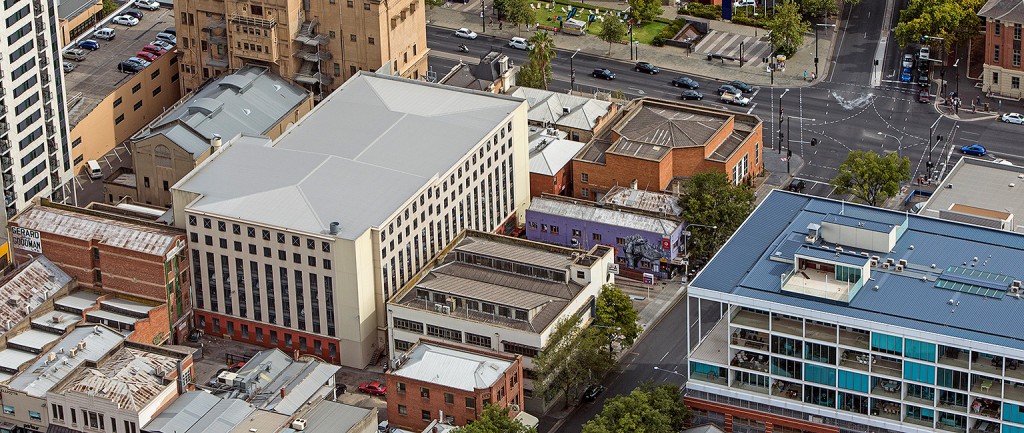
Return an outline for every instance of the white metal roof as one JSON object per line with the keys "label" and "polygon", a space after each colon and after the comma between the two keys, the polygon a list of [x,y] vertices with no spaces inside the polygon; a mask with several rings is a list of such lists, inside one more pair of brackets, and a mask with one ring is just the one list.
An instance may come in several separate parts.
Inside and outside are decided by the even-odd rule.
{"label": "white metal roof", "polygon": [[526,99],[530,107],[528,116],[530,121],[542,123],[549,123],[581,130],[593,130],[600,118],[608,114],[613,103],[579,96],[539,89],[524,87],[519,87],[510,95]]}
{"label": "white metal roof", "polygon": [[7,340],[8,344],[11,344],[26,347],[41,351],[45,346],[60,338],[60,335],[33,329],[29,329]]}
{"label": "white metal roof", "polygon": [[391,373],[396,376],[423,381],[467,391],[491,387],[512,366],[512,362],[501,358],[490,357],[475,353],[431,344],[427,342],[419,342],[408,355],[408,360]]}
{"label": "white metal roof", "polygon": [[11,220],[13,224],[24,228],[85,241],[97,241],[101,244],[152,255],[163,255],[175,245],[176,233],[173,231],[101,216],[33,203]]}
{"label": "white metal roof", "polygon": [[548,176],[553,176],[568,164],[571,160],[585,145],[585,143],[569,140],[541,133],[529,143],[530,155],[530,172]]}
{"label": "white metal roof", "polygon": [[602,224],[639,230],[666,235],[673,233],[682,223],[666,218],[661,218],[623,210],[618,210],[600,207],[592,204],[584,204],[561,200],[555,200],[542,197],[538,197],[531,200],[529,211],[585,221],[597,222]]}
{"label": "white metal roof", "polygon": [[185,209],[313,233],[328,233],[331,222],[340,222],[340,238],[355,239],[371,227],[380,225],[434,178],[448,171],[475,146],[505,125],[506,118],[525,102],[510,97],[361,72],[329,96],[269,147],[266,140],[244,139],[230,143],[177,184],[174,188],[202,195]]}
{"label": "white metal roof", "polygon": [[[29,394],[36,397],[43,397],[54,386],[63,379],[86,360],[96,363],[124,340],[124,336],[106,327],[98,325],[94,326],[81,326],[76,328],[69,333],[49,351],[57,354],[56,361],[49,362],[47,355],[40,356],[36,361],[13,378],[10,382],[9,387]],[[76,348],[76,354],[73,358],[69,355],[71,348]],[[86,342],[83,348],[77,349],[80,342]]]}
{"label": "white metal roof", "polygon": [[9,369],[17,371],[21,365],[37,357],[38,355],[16,349],[8,348],[0,351],[0,368]]}
{"label": "white metal roof", "polygon": [[89,308],[94,307],[100,295],[91,292],[83,291],[77,291],[71,293],[64,297],[55,300],[56,305],[65,307],[80,311]]}

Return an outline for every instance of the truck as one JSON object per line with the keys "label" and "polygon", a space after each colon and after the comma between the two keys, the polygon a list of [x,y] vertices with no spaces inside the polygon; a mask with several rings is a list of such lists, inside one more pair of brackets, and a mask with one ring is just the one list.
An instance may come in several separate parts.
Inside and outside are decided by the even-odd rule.
{"label": "truck", "polygon": [[585,32],[586,23],[575,19],[570,18],[565,20],[560,31],[565,34],[578,35],[583,35]]}
{"label": "truck", "polygon": [[721,95],[721,101],[726,103],[738,105],[746,107],[750,102],[750,98],[738,95],[732,93],[726,92]]}

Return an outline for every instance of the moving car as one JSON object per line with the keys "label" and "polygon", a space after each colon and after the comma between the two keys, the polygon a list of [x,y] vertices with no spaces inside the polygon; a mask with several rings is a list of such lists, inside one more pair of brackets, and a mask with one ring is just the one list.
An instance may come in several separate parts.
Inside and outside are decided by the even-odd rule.
{"label": "moving car", "polygon": [[150,44],[143,47],[142,51],[151,53],[158,56],[165,54],[167,50],[153,44]]}
{"label": "moving car", "polygon": [[136,0],[134,4],[137,8],[151,10],[157,10],[161,8],[160,3],[154,0]]}
{"label": "moving car", "polygon": [[788,192],[789,191],[800,193],[806,188],[806,184],[804,180],[796,178],[794,178],[790,183],[787,188]]}
{"label": "moving car", "polygon": [[524,38],[518,37],[513,37],[509,42],[509,46],[513,48],[524,50],[529,50],[533,48],[531,44]]}
{"label": "moving car", "polygon": [[94,33],[93,36],[94,38],[106,40],[113,40],[116,35],[115,29],[111,28],[102,28]]}
{"label": "moving car", "polygon": [[929,61],[930,57],[930,51],[928,47],[921,47],[918,56],[920,60],[925,61]]}
{"label": "moving car", "polygon": [[729,93],[737,95],[741,95],[742,93],[740,90],[728,84],[724,84],[718,88],[718,94],[721,95],[727,93]]}
{"label": "moving car", "polygon": [[749,93],[753,91],[753,87],[742,81],[736,80],[728,83],[728,84],[741,91],[745,93]]}
{"label": "moving car", "polygon": [[140,58],[149,62],[152,62],[156,60],[158,56],[156,54],[146,51],[139,51],[136,56]]}
{"label": "moving car", "polygon": [[139,22],[139,20],[131,16],[125,15],[115,17],[110,21],[113,23],[131,27],[137,25]]}
{"label": "moving car", "polygon": [[385,395],[386,391],[385,385],[375,381],[373,382],[365,382],[359,386],[359,391],[367,393],[373,395]]}
{"label": "moving car", "polygon": [[1024,124],[1024,115],[1017,113],[1006,113],[1001,116],[1000,120],[1007,123],[1018,124]]}
{"label": "moving car", "polygon": [[988,153],[985,148],[981,145],[976,143],[971,145],[961,147],[960,152],[967,155],[978,156],[984,156]]}
{"label": "moving car", "polygon": [[683,91],[681,95],[681,99],[686,100],[702,100],[703,95],[696,90],[688,89]]}
{"label": "moving car", "polygon": [[656,74],[660,72],[658,68],[652,64],[647,62],[638,62],[635,66],[635,71],[640,72],[651,74]]}
{"label": "moving car", "polygon": [[750,98],[745,97],[740,94],[728,93],[729,92],[721,94],[721,101],[726,103],[743,106],[747,106],[750,102]]}
{"label": "moving car", "polygon": [[121,14],[123,15],[127,15],[135,18],[141,21],[143,19],[144,15],[140,10],[136,9],[127,9]]}
{"label": "moving car", "polygon": [[460,28],[454,32],[454,36],[473,40],[477,38],[477,34],[474,32],[466,28]]}
{"label": "moving car", "polygon": [[597,396],[607,389],[603,386],[596,384],[591,384],[586,388],[582,394],[581,399],[582,402],[592,402],[596,400]]}
{"label": "moving car", "polygon": [[749,6],[752,7],[756,7],[756,1],[754,0],[737,0],[734,4],[735,7],[745,7]]}
{"label": "moving car", "polygon": [[142,70],[144,67],[139,64],[125,60],[121,62],[117,65],[117,71],[125,73],[136,73]]}
{"label": "moving car", "polygon": [[909,68],[913,67],[913,56],[910,54],[906,54],[903,56],[902,67],[905,68]]}
{"label": "moving car", "polygon": [[672,80],[672,85],[676,87],[684,87],[690,89],[697,89],[700,87],[699,83],[687,77],[678,77]]}
{"label": "moving car", "polygon": [[615,74],[608,69],[601,68],[593,70],[592,74],[593,78],[602,78],[607,80],[611,80],[615,78]]}
{"label": "moving car", "polygon": [[82,49],[71,48],[64,51],[62,55],[64,59],[75,61],[84,61],[88,52]]}
{"label": "moving car", "polygon": [[97,41],[90,39],[86,39],[78,43],[78,48],[85,49],[92,51],[98,50],[101,47]]}
{"label": "moving car", "polygon": [[902,70],[900,78],[901,83],[902,82],[910,82],[911,78],[911,68],[909,67],[904,67]]}
{"label": "moving car", "polygon": [[931,96],[928,90],[921,90],[918,95],[918,101],[921,103],[927,103],[931,102]]}

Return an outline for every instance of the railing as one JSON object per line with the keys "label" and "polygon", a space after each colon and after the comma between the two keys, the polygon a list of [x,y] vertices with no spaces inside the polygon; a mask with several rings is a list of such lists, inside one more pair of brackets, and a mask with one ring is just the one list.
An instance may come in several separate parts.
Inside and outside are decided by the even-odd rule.
{"label": "railing", "polygon": [[9,130],[9,125],[8,123],[4,121],[0,121],[0,135],[6,134]]}
{"label": "railing", "polygon": [[11,144],[9,139],[5,138],[1,138],[3,139],[0,139],[0,154],[5,154],[9,152],[11,148]]}

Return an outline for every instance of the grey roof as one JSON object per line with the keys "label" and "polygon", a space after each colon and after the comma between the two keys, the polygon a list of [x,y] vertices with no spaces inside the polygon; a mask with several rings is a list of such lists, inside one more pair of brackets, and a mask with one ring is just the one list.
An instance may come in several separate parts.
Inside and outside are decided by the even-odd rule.
{"label": "grey roof", "polygon": [[[982,211],[973,210],[972,216],[999,218],[983,210],[1020,216],[1024,216],[1024,188],[1020,188],[1024,181],[1024,166],[1005,165],[975,158],[964,157],[959,161],[932,194],[919,214],[925,216],[940,217],[940,212],[945,216],[954,205],[967,206],[981,209]],[[1015,218],[1016,227],[1024,223]],[[1017,228],[1011,227],[1011,231]]]}
{"label": "grey roof", "polygon": [[262,135],[280,122],[282,118],[304,103],[311,96],[308,92],[261,67],[247,66],[234,73],[218,78],[201,88],[189,98],[164,114],[133,137],[136,142],[161,133],[196,158],[209,149],[211,140],[216,133],[225,140],[243,133]]}
{"label": "grey roof", "polygon": [[416,380],[456,389],[472,392],[478,389],[488,389],[496,383],[513,364],[510,360],[433,344],[422,341],[406,353],[407,359],[400,367],[390,372],[390,375]]}
{"label": "grey roof", "polygon": [[592,202],[583,202],[539,197],[532,200],[528,212],[544,214],[632,229],[653,233],[665,236],[671,235],[683,223],[669,218],[662,218],[648,215],[624,209],[612,209],[598,206]]}
{"label": "grey roof", "polygon": [[449,170],[475,146],[488,137],[524,102],[513,98],[393,77],[362,72],[346,82],[271,146],[252,140],[232,142],[177,184],[174,188],[201,194],[187,209],[313,233],[328,233],[330,222],[340,222],[339,238],[354,239],[371,227],[379,226],[433,179]]}
{"label": "grey roof", "polygon": [[79,291],[73,292],[64,297],[55,300],[55,305],[65,307],[77,311],[84,311],[85,309],[93,307],[100,296],[95,293],[81,290]]}
{"label": "grey roof", "polygon": [[[207,412],[191,427],[185,431],[178,430],[174,433],[225,433],[231,430],[237,425],[241,423],[257,409],[243,400],[233,399],[226,399],[218,402]],[[162,433],[172,433],[167,430]]]}
{"label": "grey roof", "polygon": [[618,185],[615,185],[598,201],[605,205],[612,205],[622,208],[627,208],[659,213],[666,213],[673,216],[677,216],[681,215],[683,210],[679,203],[679,197],[672,194],[650,191]]}
{"label": "grey roof", "polygon": [[164,379],[164,374],[175,369],[177,362],[185,356],[176,357],[149,351],[131,348],[122,348],[95,367],[81,369],[53,392],[61,394],[76,393],[83,394],[91,398],[114,403],[118,407],[136,412],[143,411],[167,388],[176,386],[175,382]]}
{"label": "grey roof", "polygon": [[29,348],[40,351],[47,345],[59,339],[61,335],[30,328],[15,336],[8,338],[7,343],[11,345]]}
{"label": "grey roof", "polygon": [[[372,409],[366,409],[327,400],[321,400],[301,417],[308,421],[304,433],[346,433],[373,413]],[[377,421],[374,417],[372,424]]]}
{"label": "grey roof", "polygon": [[[323,387],[341,367],[314,361],[300,362],[294,360],[279,349],[271,349],[259,352],[244,365],[237,373],[241,381],[263,391],[252,398],[251,402],[258,408],[291,416],[308,401],[315,397],[322,397],[328,390]],[[280,389],[285,389],[285,397],[280,394]]]}
{"label": "grey roof", "polygon": [[[9,384],[10,388],[25,392],[35,397],[43,397],[54,386],[87,360],[96,363],[105,356],[114,348],[121,344],[125,337],[103,325],[77,327],[61,339],[50,351],[58,354],[56,361],[49,363],[46,355],[41,356],[30,366],[14,377]],[[81,342],[86,342],[85,347],[78,350],[76,356],[70,357],[70,349],[75,348]]]}
{"label": "grey roof", "polygon": [[894,223],[873,221],[868,219],[858,218],[840,214],[827,214],[822,220],[822,222],[827,222],[846,227],[859,227],[871,231],[882,233],[891,233],[896,226]]}
{"label": "grey roof", "polygon": [[837,252],[828,249],[810,245],[801,245],[796,249],[795,254],[799,254],[803,256],[831,261],[832,262],[861,267],[869,261],[868,257],[847,252]]}
{"label": "grey roof", "polygon": [[[562,93],[525,87],[519,87],[510,95],[526,99],[530,107],[528,115],[530,121],[540,123],[549,123],[581,130],[593,130],[602,116],[606,116],[611,109],[612,103],[607,101],[600,101],[595,99]],[[569,112],[565,113],[566,108]]]}
{"label": "grey roof", "polygon": [[5,332],[9,330],[8,323],[16,324],[28,315],[27,310],[34,310],[57,291],[71,281],[71,277],[44,256],[40,255],[35,257],[25,265],[18,268],[15,273],[0,283],[0,291],[3,295],[4,300],[0,305],[0,325]]}
{"label": "grey roof", "polygon": [[23,351],[11,348],[0,350],[0,369],[12,373],[16,373],[21,365],[36,358],[38,355]]}
{"label": "grey roof", "polygon": [[1015,23],[1024,23],[1024,0],[988,0],[985,4],[979,11],[977,15],[983,17]]}
{"label": "grey roof", "polygon": [[585,143],[570,140],[544,134],[540,134],[529,143],[530,161],[530,172],[547,176],[553,176],[569,164],[576,153],[584,147]]}
{"label": "grey roof", "polygon": [[179,396],[142,428],[143,433],[184,433],[216,405],[222,399],[206,392],[200,391],[191,391]]}
{"label": "grey roof", "polygon": [[71,20],[88,8],[99,1],[96,0],[60,0],[57,9],[57,15],[62,20]]}
{"label": "grey roof", "polygon": [[682,433],[723,433],[725,432],[714,424],[705,424],[705,425],[694,427],[683,431]]}
{"label": "grey roof", "polygon": [[[1024,311],[1024,300],[1008,296],[993,298],[936,287],[936,280],[948,266],[960,266],[1024,280],[1024,235],[948,221],[774,190],[759,206],[694,280],[691,287],[728,293],[760,302],[772,302],[890,325],[1020,349],[1024,349],[1024,339],[1017,326]],[[809,223],[819,223],[827,214],[841,214],[860,219],[885,223],[906,219],[907,228],[898,239],[891,252],[878,254],[883,262],[888,258],[908,260],[905,271],[894,272],[872,267],[870,285],[879,285],[879,290],[860,290],[848,304],[832,303],[781,292],[779,276],[793,268],[792,264],[770,258],[778,246],[796,234],[802,237]],[[960,303],[952,311],[947,303],[952,298]]]}

